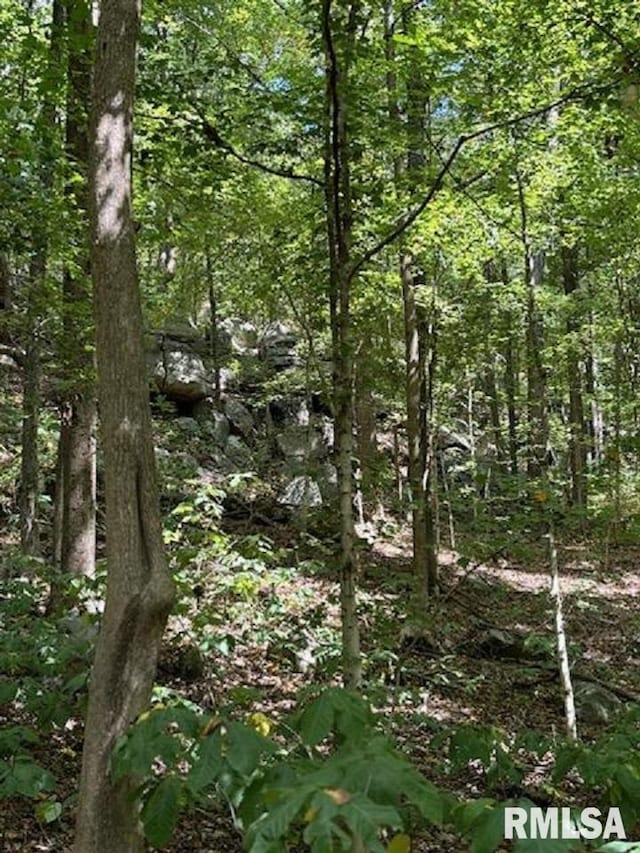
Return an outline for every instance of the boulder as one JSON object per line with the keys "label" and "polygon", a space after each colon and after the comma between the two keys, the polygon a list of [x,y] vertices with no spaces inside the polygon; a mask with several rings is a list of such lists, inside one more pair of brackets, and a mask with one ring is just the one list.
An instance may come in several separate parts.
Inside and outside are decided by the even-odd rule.
{"label": "boulder", "polygon": [[231,435],[228,440],[223,457],[221,461],[223,467],[230,472],[244,472],[252,470],[254,463],[253,457],[250,449],[239,436]]}
{"label": "boulder", "polygon": [[202,340],[203,336],[201,332],[196,326],[189,322],[179,319],[169,320],[161,329],[154,332],[156,338],[164,338],[167,345],[171,346],[170,341],[192,344]]}
{"label": "boulder", "polygon": [[321,466],[316,477],[319,485],[323,501],[328,502],[337,496],[338,492],[338,480],[337,469],[331,462],[325,461]]}
{"label": "boulder", "polygon": [[228,419],[222,412],[214,411],[209,422],[209,427],[213,440],[216,445],[224,448],[225,447],[230,434],[230,425]]}
{"label": "boulder", "polygon": [[314,479],[308,476],[299,476],[292,479],[287,483],[278,500],[279,503],[293,508],[310,508],[319,506],[323,503],[319,485]]}
{"label": "boulder", "polygon": [[277,434],[276,443],[278,450],[287,462],[302,463],[327,458],[329,451],[322,434],[305,426],[292,426]]}
{"label": "boulder", "polygon": [[267,406],[267,420],[273,429],[283,429],[289,426],[308,426],[310,421],[311,416],[305,399],[296,395],[281,397],[271,399]]}
{"label": "boulder", "polygon": [[[234,387],[239,383],[236,375],[232,368],[222,367],[219,370],[219,386],[221,391],[224,391]],[[215,377],[212,371],[211,380],[211,384],[215,386]]]}
{"label": "boulder", "polygon": [[156,359],[153,369],[153,379],[159,391],[168,398],[173,400],[194,403],[206,397],[211,392],[211,387],[207,377],[207,372],[201,357],[186,350],[170,350],[164,352],[163,356]]}
{"label": "boulder", "polygon": [[277,321],[269,324],[264,331],[260,339],[259,351],[262,359],[274,370],[282,370],[290,368],[297,364],[296,350],[297,344],[297,337],[291,328],[281,322]]}
{"label": "boulder", "polygon": [[191,417],[183,417],[176,418],[176,423],[180,429],[184,431],[192,434],[196,434],[199,430],[199,425],[196,419]]}
{"label": "boulder", "polygon": [[622,707],[622,702],[613,692],[598,684],[590,682],[583,682],[577,681],[574,686],[574,698],[577,718],[589,724],[608,724],[618,713]]}
{"label": "boulder", "polygon": [[232,397],[226,399],[224,406],[224,412],[232,427],[245,437],[249,436],[252,432],[254,428],[254,421],[253,417],[245,405],[239,399]]}
{"label": "boulder", "polygon": [[219,324],[220,342],[225,342],[227,350],[236,355],[257,355],[258,341],[258,333],[254,324],[236,317],[228,317]]}
{"label": "boulder", "polygon": [[218,447],[224,448],[230,433],[230,426],[228,418],[216,408],[214,401],[210,398],[205,398],[195,404],[192,410],[193,417],[205,432],[212,440],[214,445]]}

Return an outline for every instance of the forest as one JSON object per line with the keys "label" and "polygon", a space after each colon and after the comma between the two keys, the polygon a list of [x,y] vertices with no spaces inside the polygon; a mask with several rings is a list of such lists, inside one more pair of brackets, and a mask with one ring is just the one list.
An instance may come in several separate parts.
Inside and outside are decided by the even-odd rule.
{"label": "forest", "polygon": [[555,853],[640,851],[640,7],[630,0],[136,0],[0,0],[0,849],[5,853],[338,853]]}

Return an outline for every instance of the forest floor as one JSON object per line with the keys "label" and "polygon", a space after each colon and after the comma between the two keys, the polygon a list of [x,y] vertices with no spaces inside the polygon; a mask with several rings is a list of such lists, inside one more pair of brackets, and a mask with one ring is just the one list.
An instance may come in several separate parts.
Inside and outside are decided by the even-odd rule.
{"label": "forest floor", "polygon": [[[491,564],[458,563],[454,551],[441,554],[442,592],[422,621],[407,615],[406,603],[411,597],[407,531],[401,530],[393,539],[379,540],[362,552],[362,640],[371,699],[397,743],[435,784],[468,798],[500,793],[507,797],[544,791],[550,767],[531,767],[531,776],[519,791],[490,791],[483,769],[471,763],[463,772],[447,772],[444,745],[431,743],[439,724],[474,723],[502,728],[506,735],[524,729],[561,736],[564,729],[562,697],[553,661],[553,622],[544,549],[532,550],[527,566],[503,559]],[[296,555],[283,576],[281,568],[266,570],[256,585],[242,572],[221,586],[219,566],[200,565],[198,594],[184,597],[180,614],[171,618],[158,680],[211,712],[231,703],[246,714],[258,711],[275,720],[291,709],[310,682],[337,682],[338,592],[334,578],[311,557],[318,545],[287,525],[273,525],[267,530],[273,553]],[[566,619],[575,673],[628,695],[640,695],[640,579],[637,572],[640,547],[609,547],[605,574],[597,548],[588,542],[570,541],[560,546]],[[81,723],[72,721],[40,741],[36,759],[56,776],[59,799],[68,805],[60,819],[46,826],[34,818],[33,803],[27,800],[4,801],[0,817],[0,849],[9,853],[63,852],[71,849],[73,800],[77,786],[82,740]],[[226,813],[195,811],[183,817],[170,853],[234,853],[242,850],[241,840]],[[433,830],[414,836],[414,851],[467,851],[466,842],[445,830]],[[503,641],[515,632],[548,641],[548,654],[505,652]],[[197,674],[184,667],[184,651],[198,636],[216,639]],[[266,531],[235,522],[226,533],[259,545]],[[587,740],[596,737],[603,727],[581,724],[580,735]],[[588,799],[588,790],[565,790],[566,802]],[[0,719],[3,724],[29,721]]]}

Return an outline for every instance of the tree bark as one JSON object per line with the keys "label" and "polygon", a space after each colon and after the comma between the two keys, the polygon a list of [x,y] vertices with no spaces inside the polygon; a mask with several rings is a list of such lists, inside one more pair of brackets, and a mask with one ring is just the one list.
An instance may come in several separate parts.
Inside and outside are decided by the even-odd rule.
{"label": "tree bark", "polygon": [[[419,303],[419,293],[425,289],[425,275],[403,238],[399,256],[399,264],[404,314],[405,360],[408,457],[408,479],[411,503],[413,572],[416,580],[419,606],[424,607],[428,598],[437,588],[436,534],[430,491],[430,435],[432,350],[429,339],[429,323],[425,315],[425,307]],[[413,55],[410,62],[406,99],[406,153],[404,157],[397,157],[394,164],[396,190],[414,195],[424,174],[425,164],[424,148],[427,131],[425,123],[428,97]],[[385,13],[386,33],[387,84],[390,117],[393,124],[399,125],[401,117],[398,101],[398,84],[393,65],[395,57],[391,25],[392,7],[388,2]],[[407,35],[411,28],[411,12],[403,13],[403,29]]]}
{"label": "tree bark", "polygon": [[[28,311],[28,326],[26,333],[23,373],[23,394],[19,502],[21,543],[21,552],[27,556],[40,556],[41,550],[38,504],[40,471],[38,432],[40,414],[40,385],[41,377],[39,323],[30,304]],[[34,292],[44,277],[45,257],[43,248],[36,250],[36,256],[31,266],[28,299],[31,304],[36,299]]]}
{"label": "tree bark", "polygon": [[543,252],[530,253],[527,249],[525,256],[525,278],[528,296],[527,309],[527,411],[528,433],[528,459],[527,472],[529,477],[534,479],[542,476],[547,466],[547,440],[548,436],[546,402],[546,378],[542,360],[542,352],[544,341],[543,323],[538,304],[538,292],[542,284],[545,260]]}
{"label": "tree bark", "polygon": [[87,112],[90,96],[92,43],[93,39],[90,3],[85,0],[65,0],[68,38],[68,84],[65,147],[68,164],[74,172],[67,179],[66,193],[72,213],[72,243],[75,250],[74,267],[65,269],[63,280],[63,315],[64,397],[61,407],[61,438],[59,447],[62,454],[60,466],[62,481],[59,491],[61,500],[60,563],[62,570],[69,573],[91,576],[95,571],[96,509],[96,442],[97,414],[95,397],[94,332],[90,309],[90,267],[88,237],[85,224],[87,214],[88,126]]}
{"label": "tree bark", "polygon": [[526,330],[527,386],[527,473],[529,478],[537,479],[545,475],[547,450],[548,428],[546,397],[546,377],[542,357],[544,338],[543,322],[538,303],[538,292],[542,285],[545,265],[545,256],[543,251],[534,251],[530,242],[525,188],[520,170],[516,166],[516,175],[521,221],[521,236],[523,248],[524,278],[527,296]]}
{"label": "tree bark", "polygon": [[553,602],[558,666],[563,693],[566,729],[568,738],[573,741],[577,740],[577,731],[576,714],[571,669],[564,619],[557,551],[553,524],[550,520],[548,527],[549,561],[551,579],[550,590],[550,596]]}
{"label": "tree bark", "polygon": [[[38,509],[40,463],[39,458],[38,429],[40,413],[40,390],[41,370],[40,357],[41,343],[40,338],[42,310],[41,292],[46,274],[49,243],[48,224],[36,218],[33,225],[33,253],[29,268],[29,278],[27,295],[26,322],[24,331],[23,396],[22,445],[19,503],[22,553],[32,556],[40,556],[41,548]],[[55,102],[49,93],[42,105],[40,181],[43,195],[49,194],[52,189],[55,170],[53,159],[53,139],[56,133],[57,117]],[[61,0],[54,0],[51,9],[51,31],[48,61],[48,69],[54,80],[60,62],[63,15]]]}
{"label": "tree bark", "polygon": [[98,31],[94,80],[90,159],[91,257],[97,342],[98,386],[105,471],[106,546],[108,574],[106,602],[92,670],[76,826],[75,853],[141,853],[146,848],[140,832],[133,780],[126,777],[115,783],[110,776],[110,761],[115,742],[148,704],[156,668],[158,651],[174,593],[163,550],[161,521],[152,439],[131,201],[131,160],[135,63],[140,11],[138,0],[103,0]]}
{"label": "tree bark", "polygon": [[[352,461],[353,447],[353,361],[351,332],[352,238],[353,217],[351,187],[351,170],[347,113],[348,76],[354,39],[357,4],[337,3],[334,11],[332,0],[322,0],[322,31],[326,65],[325,80],[326,131],[324,165],[325,180],[324,184],[329,254],[329,293],[332,341],[335,450],[339,497],[340,535],[340,591],[343,663],[343,681],[346,687],[357,688],[361,685],[362,674],[356,594],[356,571],[353,497],[354,491]],[[342,29],[339,39],[334,38],[337,27]]]}
{"label": "tree bark", "polygon": [[[504,379],[507,413],[508,445],[509,463],[510,471],[513,476],[517,476],[519,472],[518,457],[518,410],[517,405],[519,381],[518,377],[517,354],[517,334],[513,328],[513,315],[508,310],[504,319],[506,330],[506,342],[504,352],[505,367]],[[509,282],[509,275],[506,263],[503,259],[501,273],[503,285],[507,286]]]}
{"label": "tree bark", "polygon": [[580,284],[578,265],[578,252],[577,247],[562,246],[562,268],[564,292],[569,301],[566,329],[569,338],[567,357],[567,373],[569,396],[569,462],[571,481],[570,499],[573,506],[585,508],[587,504],[586,449],[581,366],[577,337],[580,329],[580,325],[574,300]]}

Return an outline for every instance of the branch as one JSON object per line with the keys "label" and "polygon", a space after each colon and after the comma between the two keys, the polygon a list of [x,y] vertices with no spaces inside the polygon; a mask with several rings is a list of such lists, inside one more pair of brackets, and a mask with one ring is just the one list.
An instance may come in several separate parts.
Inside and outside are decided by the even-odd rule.
{"label": "branch", "polygon": [[352,267],[348,278],[353,279],[362,267],[405,232],[424,211],[440,189],[445,178],[466,141],[468,141],[468,137],[460,136],[457,141],[447,159],[444,163],[425,197],[414,209],[404,216],[396,226],[361,256]]}
{"label": "branch", "polygon": [[385,248],[396,240],[418,219],[441,188],[443,182],[465,144],[469,142],[489,134],[496,130],[510,128],[529,120],[545,115],[558,107],[597,92],[608,91],[620,82],[617,78],[611,83],[596,87],[585,85],[574,89],[554,101],[516,116],[487,125],[469,133],[460,135],[426,195],[419,204],[410,211],[384,236],[361,256],[354,264],[349,273],[350,280],[371,260]]}
{"label": "branch", "polygon": [[258,169],[268,174],[293,180],[307,182],[319,186],[323,186],[323,182],[314,176],[296,172],[291,169],[274,167],[248,157],[235,149],[228,141],[221,137],[216,127],[209,121],[201,110],[196,110],[202,124],[202,132],[207,140],[245,165]]}

